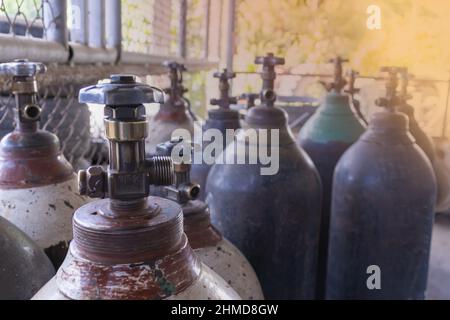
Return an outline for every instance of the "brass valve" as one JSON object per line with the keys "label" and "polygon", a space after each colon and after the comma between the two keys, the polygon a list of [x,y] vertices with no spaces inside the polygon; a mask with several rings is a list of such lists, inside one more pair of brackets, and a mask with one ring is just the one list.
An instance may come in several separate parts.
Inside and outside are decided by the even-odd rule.
{"label": "brass valve", "polygon": [[[195,200],[200,193],[200,185],[191,182],[190,177],[191,164],[187,161],[183,161],[185,153],[186,152],[192,153],[196,146],[195,144],[185,141],[181,138],[174,138],[170,141],[158,145],[156,150],[158,155],[163,156],[172,157],[174,165],[174,183],[170,186],[166,186],[165,190],[168,198],[182,204],[186,203],[191,200]],[[175,160],[174,157],[173,152],[177,152]]]}
{"label": "brass valve", "polygon": [[43,63],[31,62],[25,59],[18,59],[13,62],[0,64],[0,74],[12,76],[12,91],[16,99],[18,124],[19,128],[30,127],[37,130],[37,123],[40,119],[41,112],[41,108],[38,103],[38,99],[37,95],[38,91],[36,75],[45,73],[47,69]]}
{"label": "brass valve", "polygon": [[107,171],[98,165],[79,172],[79,186],[80,194],[96,198],[109,198],[121,201],[130,201],[147,197],[150,185],[168,185],[172,183],[173,165],[170,157],[159,157],[145,158],[145,139],[147,135],[147,124],[144,103],[162,103],[164,99],[164,94],[160,89],[136,82],[136,77],[129,75],[112,75],[109,81],[100,81],[99,84],[81,89],[79,96],[80,103],[104,104],[104,118],[106,137],[109,142],[109,165]]}

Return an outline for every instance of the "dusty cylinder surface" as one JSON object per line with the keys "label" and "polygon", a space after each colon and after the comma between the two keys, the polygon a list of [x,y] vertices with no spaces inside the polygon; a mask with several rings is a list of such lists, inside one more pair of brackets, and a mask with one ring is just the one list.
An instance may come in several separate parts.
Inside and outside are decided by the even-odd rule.
{"label": "dusty cylinder surface", "polygon": [[326,295],[327,299],[424,299],[427,280],[428,264],[436,194],[436,183],[432,167],[424,152],[415,143],[408,131],[408,118],[400,113],[386,111],[377,113],[372,117],[368,130],[361,137],[342,157],[335,170],[332,201]]}

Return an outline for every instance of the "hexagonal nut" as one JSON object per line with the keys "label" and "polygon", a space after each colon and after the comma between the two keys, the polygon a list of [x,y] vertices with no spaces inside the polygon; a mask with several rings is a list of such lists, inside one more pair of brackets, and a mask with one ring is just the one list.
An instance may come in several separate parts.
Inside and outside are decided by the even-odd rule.
{"label": "hexagonal nut", "polygon": [[85,170],[80,170],[78,174],[79,192],[81,195],[85,195],[94,198],[104,198],[107,191],[106,185],[105,180],[106,182],[106,174],[101,166],[93,166]]}

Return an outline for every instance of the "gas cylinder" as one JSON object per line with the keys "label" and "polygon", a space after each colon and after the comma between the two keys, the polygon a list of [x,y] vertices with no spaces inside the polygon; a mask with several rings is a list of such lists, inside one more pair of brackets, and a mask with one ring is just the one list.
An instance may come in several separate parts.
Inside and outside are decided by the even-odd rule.
{"label": "gas cylinder", "polygon": [[0,259],[0,300],[26,300],[31,298],[46,282],[52,278],[55,273],[54,267],[51,262],[42,250],[23,232],[5,219],[0,216],[0,255],[3,259]]}
{"label": "gas cylinder", "polygon": [[102,80],[99,84],[82,89],[79,95],[80,102],[105,105],[104,120],[109,147],[109,164],[106,172],[101,166],[93,166],[79,173],[80,194],[102,199],[84,205],[75,212],[73,222],[74,235],[66,259],[54,278],[35,295],[34,299],[71,299],[75,300],[108,299],[240,299],[234,290],[214,272],[201,263],[191,248],[183,229],[183,216],[181,206],[170,200],[149,196],[149,185],[168,185],[172,183],[173,165],[170,157],[145,157],[145,148],[148,126],[143,103],[162,103],[164,98],[163,91],[137,82],[133,75],[112,75],[109,81]]}
{"label": "gas cylinder", "polygon": [[[235,74],[230,72],[225,68],[222,73],[218,72],[214,73],[214,77],[219,79],[219,83],[220,99],[211,99],[210,103],[214,106],[218,106],[218,108],[210,109],[208,112],[208,117],[203,126],[203,134],[207,133],[209,129],[211,133],[218,130],[221,134],[223,151],[227,145],[226,133],[227,129],[236,130],[240,128],[240,116],[238,111],[230,109],[230,104],[237,104],[237,98],[233,97],[230,97],[230,86],[229,81],[235,77]],[[213,163],[208,163],[203,159],[202,163],[195,163],[192,165],[191,174],[192,180],[202,186],[198,199],[203,201],[205,198],[205,189],[207,176]],[[205,150],[209,144],[204,141],[195,141],[202,145],[202,150]],[[214,154],[213,156],[218,156],[218,154]]]}
{"label": "gas cylinder", "polygon": [[185,66],[176,62],[165,62],[164,64],[169,70],[169,75],[171,84],[170,88],[164,89],[168,96],[168,99],[160,107],[158,113],[149,119],[149,136],[146,141],[146,146],[148,154],[154,154],[157,144],[165,142],[171,139],[173,131],[177,129],[186,129],[193,138],[195,126],[193,122],[197,119],[190,109],[190,101],[183,96],[188,91],[183,85],[183,74],[186,70]]}
{"label": "gas cylinder", "polygon": [[332,182],[334,169],[338,161],[342,155],[360,136],[365,131],[365,126],[356,113],[349,95],[342,93],[342,90],[348,82],[343,78],[342,63],[347,61],[339,57],[330,61],[334,64],[334,82],[324,84],[328,92],[325,96],[319,108],[300,130],[297,142],[308,154],[314,163],[321,177],[323,194],[322,199],[322,210],[318,267],[317,298],[323,299],[324,297],[326,270],[326,259],[328,247],[328,236],[331,196]]}
{"label": "gas cylinder", "polygon": [[15,97],[16,105],[16,129],[4,137],[0,143],[0,215],[7,219],[21,229],[45,251],[54,265],[58,267],[64,258],[68,248],[68,243],[72,238],[71,220],[74,210],[87,201],[76,192],[77,186],[76,176],[71,166],[61,152],[58,138],[52,133],[38,129],[41,109],[37,102],[37,86],[36,75],[45,72],[46,68],[43,64],[30,62],[22,59],[11,63],[0,64],[0,73],[12,76],[12,91]]}
{"label": "gas cylinder", "polygon": [[400,93],[401,103],[399,104],[398,111],[403,113],[409,118],[409,131],[413,136],[417,144],[425,153],[432,164],[436,177],[438,194],[436,202],[436,212],[442,212],[449,208],[448,203],[448,197],[450,188],[449,185],[449,181],[446,176],[448,175],[445,168],[445,161],[442,161],[442,148],[444,145],[441,140],[437,139],[440,143],[439,150],[437,150],[434,142],[422,129],[416,119],[414,113],[414,109],[407,101],[413,97],[407,92],[409,81],[413,76],[408,73],[408,68],[402,68],[400,74],[401,80]]}
{"label": "gas cylinder", "polygon": [[415,142],[408,128],[408,118],[396,109],[402,102],[396,91],[400,68],[385,67],[381,70],[390,73],[386,85],[386,97],[377,100],[376,105],[383,107],[382,111],[375,113],[371,118],[368,129],[343,155],[336,166],[333,183],[326,295],[327,299],[423,299],[425,295],[436,194],[436,182],[430,161]]}
{"label": "gas cylinder", "polygon": [[398,106],[397,111],[404,113],[408,117],[409,121],[409,131],[413,136],[417,145],[424,151],[428,158],[432,164],[434,162],[435,154],[433,142],[422,129],[419,125],[414,115],[414,109],[407,101],[413,97],[407,92],[409,83],[409,79],[413,76],[408,73],[408,69],[403,67],[399,69],[400,73],[401,82],[399,98],[400,98],[400,102]]}
{"label": "gas cylinder", "polygon": [[192,151],[188,143],[179,138],[173,138],[172,141],[161,144],[157,146],[157,155],[171,156],[174,150],[176,158],[172,157],[174,165],[174,184],[165,188],[165,196],[170,199],[179,203],[183,211],[185,232],[194,251],[201,261],[217,273],[230,285],[235,289],[239,296],[246,300],[263,300],[262,290],[257,277],[251,265],[239,250],[225,238],[221,234],[211,223],[209,207],[204,201],[197,200],[201,186],[191,182],[190,174],[191,166],[189,157],[184,157],[184,150]]}
{"label": "gas cylinder", "polygon": [[433,137],[433,143],[435,151],[435,157],[433,163],[435,173],[438,187],[438,194],[436,208],[437,213],[450,213],[450,142],[448,138],[443,135],[439,137]]}
{"label": "gas cylinder", "polygon": [[[314,299],[320,224],[321,196],[320,178],[311,160],[303,150],[296,145],[293,135],[287,125],[287,113],[274,105],[276,98],[274,87],[276,65],[284,64],[284,60],[269,53],[266,57],[257,57],[255,63],[263,65],[263,88],[261,94],[261,105],[251,108],[246,115],[247,128],[240,131],[237,135],[234,142],[227,147],[223,155],[224,164],[217,163],[213,166],[207,179],[207,202],[211,208],[213,224],[234,244],[242,251],[257,272],[266,299]],[[256,161],[245,164],[242,160],[254,158],[258,153],[264,153],[264,150],[273,156],[272,161]]]}

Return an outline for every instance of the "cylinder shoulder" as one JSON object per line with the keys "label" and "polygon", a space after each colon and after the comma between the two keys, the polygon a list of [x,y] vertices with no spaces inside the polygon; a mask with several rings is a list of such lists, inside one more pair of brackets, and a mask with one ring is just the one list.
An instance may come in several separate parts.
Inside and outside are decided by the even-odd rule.
{"label": "cylinder shoulder", "polygon": [[204,263],[223,278],[230,286],[234,288],[239,295],[246,300],[260,300],[264,299],[261,286],[255,272],[250,264],[243,254],[229,241],[225,238],[221,238],[223,239],[215,246],[200,248],[196,249],[195,252],[202,262]]}

